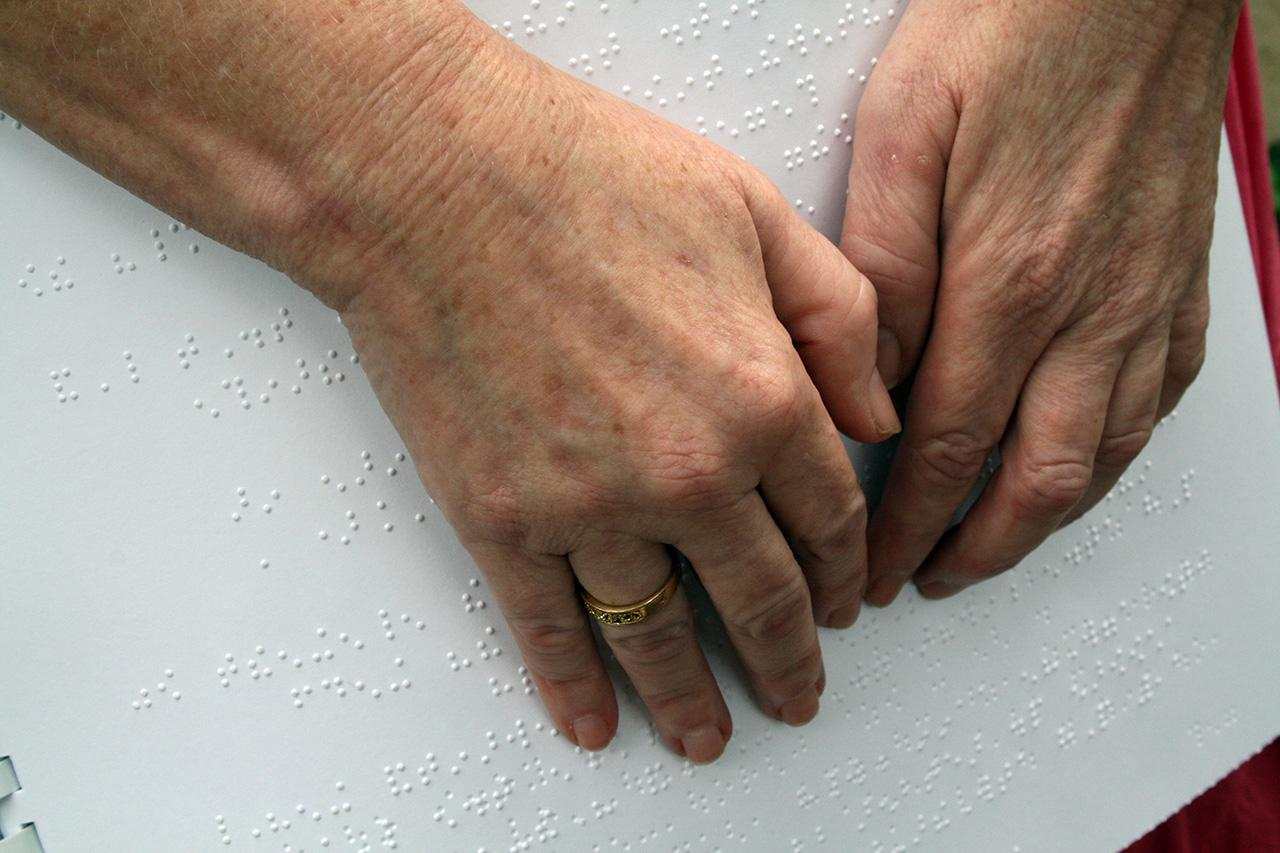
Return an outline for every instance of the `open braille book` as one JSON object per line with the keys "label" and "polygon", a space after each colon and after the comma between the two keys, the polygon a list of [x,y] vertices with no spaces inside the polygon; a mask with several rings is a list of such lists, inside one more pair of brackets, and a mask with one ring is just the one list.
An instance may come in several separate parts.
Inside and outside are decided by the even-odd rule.
{"label": "open braille book", "polygon": [[[1087,517],[1052,537],[1017,570],[944,603],[923,602],[909,590],[893,608],[865,613],[853,631],[822,633],[829,684],[819,719],[800,730],[778,725],[755,710],[713,629],[705,638],[735,719],[735,735],[721,761],[697,768],[663,749],[625,686],[619,738],[601,754],[580,752],[549,724],[489,590],[422,487],[334,314],[264,265],[219,246],[117,188],[6,118],[0,124],[0,396],[0,484],[0,757],[0,852],[383,849],[434,850],[1112,850],[1141,835],[1280,733],[1280,524],[1280,412],[1233,173],[1224,154],[1212,268],[1209,357],[1200,379],[1114,492]],[[482,0],[476,10],[522,47],[738,152],[766,170],[825,234],[838,233],[856,99],[903,6],[884,0],[798,2]]]}

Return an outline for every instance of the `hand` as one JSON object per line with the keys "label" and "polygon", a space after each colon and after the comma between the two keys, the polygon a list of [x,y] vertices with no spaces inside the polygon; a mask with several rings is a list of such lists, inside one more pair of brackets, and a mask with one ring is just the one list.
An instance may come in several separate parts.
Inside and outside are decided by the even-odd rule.
{"label": "hand", "polygon": [[[358,209],[391,211],[375,276],[357,291],[336,256],[318,241],[300,278],[339,305],[381,401],[407,443],[425,483],[492,584],[542,697],[560,730],[589,750],[606,746],[618,723],[616,702],[575,585],[609,603],[637,602],[662,587],[672,568],[665,544],[686,555],[713,599],[765,712],[792,725],[806,723],[816,712],[825,681],[815,625],[851,625],[865,585],[865,503],[836,426],[867,442],[898,430],[891,401],[875,370],[875,292],[832,245],[804,224],[764,177],[724,150],[530,59],[494,39],[469,66],[475,76],[491,61],[503,78],[498,101],[468,108],[455,125],[459,137],[442,158],[421,158],[413,137],[361,173],[390,176],[387,186],[365,182],[351,202]],[[643,624],[601,630],[671,748],[699,763],[719,756],[731,732],[730,716],[695,636],[689,603],[682,593]]]}
{"label": "hand", "polygon": [[[609,742],[618,721],[615,699],[577,595],[578,584],[606,603],[628,604],[659,590],[670,574],[667,545],[687,555],[719,611],[765,711],[793,725],[813,717],[824,682],[815,625],[848,626],[856,616],[865,580],[865,503],[836,428],[870,442],[898,431],[896,413],[875,368],[875,293],[835,247],[803,224],[767,180],[729,153],[549,68],[517,50],[455,1],[372,0],[353,15],[346,0],[314,0],[299,10],[268,0],[213,0],[194,15],[180,1],[79,0],[0,6],[0,102],[39,132],[184,222],[279,267],[342,313],[382,402],[414,457],[423,479],[490,580],[555,723],[576,743],[594,750]],[[716,758],[731,732],[728,712],[696,641],[688,602],[681,594],[644,623],[603,631],[669,745],[696,762]]]}
{"label": "hand", "polygon": [[[1050,533],[1103,498],[1195,376],[1203,359],[1208,309],[1206,282],[1227,61],[1239,3],[1209,0],[973,4],[956,0],[933,0],[911,4],[870,82],[859,110],[842,249],[877,287],[881,313],[877,364],[890,387],[915,371],[900,447],[869,532],[870,572],[868,602],[886,606],[912,576],[925,597],[942,597],[1012,567]],[[1003,464],[960,526],[946,529],[997,445]]]}

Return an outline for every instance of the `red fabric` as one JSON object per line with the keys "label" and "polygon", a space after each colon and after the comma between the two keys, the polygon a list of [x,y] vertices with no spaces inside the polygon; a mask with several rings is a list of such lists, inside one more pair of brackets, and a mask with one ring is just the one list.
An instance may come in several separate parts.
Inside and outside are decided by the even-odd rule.
{"label": "red fabric", "polygon": [[1280,372],[1280,246],[1269,172],[1268,150],[1260,78],[1251,21],[1247,5],[1240,20],[1231,64],[1225,113],[1225,122],[1258,276],[1273,358]]}
{"label": "red fabric", "polygon": [[[1280,850],[1280,738],[1133,845],[1126,853],[1255,853]],[[1271,189],[1260,84],[1252,26],[1247,7],[1241,17],[1231,64],[1225,121],[1251,243],[1277,377],[1280,382],[1280,247]]]}

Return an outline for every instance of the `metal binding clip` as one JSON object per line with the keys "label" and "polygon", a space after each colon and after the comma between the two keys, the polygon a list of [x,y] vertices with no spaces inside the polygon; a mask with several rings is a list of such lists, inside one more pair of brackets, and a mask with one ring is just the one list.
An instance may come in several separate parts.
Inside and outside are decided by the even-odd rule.
{"label": "metal binding clip", "polygon": [[[43,848],[35,824],[27,823],[21,825],[17,832],[6,836],[0,826],[0,853],[43,853]],[[22,790],[10,756],[0,756],[0,801]]]}

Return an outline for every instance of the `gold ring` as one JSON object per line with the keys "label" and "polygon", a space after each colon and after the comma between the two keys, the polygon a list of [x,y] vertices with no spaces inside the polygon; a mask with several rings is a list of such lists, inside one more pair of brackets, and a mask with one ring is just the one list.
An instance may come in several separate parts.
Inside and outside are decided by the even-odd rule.
{"label": "gold ring", "polygon": [[680,577],[680,566],[677,564],[662,587],[644,600],[630,605],[611,605],[597,599],[584,589],[580,590],[582,600],[589,614],[602,625],[622,626],[641,623],[672,599],[678,586]]}

